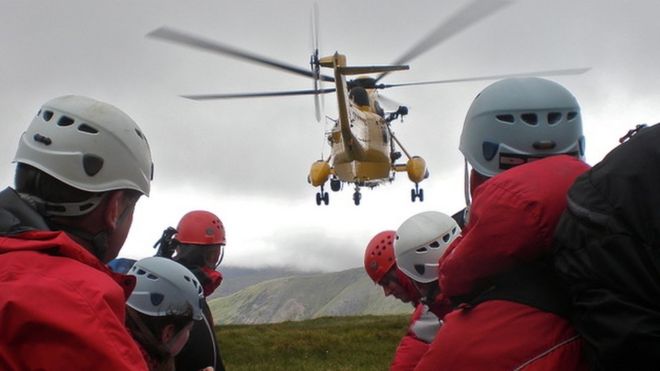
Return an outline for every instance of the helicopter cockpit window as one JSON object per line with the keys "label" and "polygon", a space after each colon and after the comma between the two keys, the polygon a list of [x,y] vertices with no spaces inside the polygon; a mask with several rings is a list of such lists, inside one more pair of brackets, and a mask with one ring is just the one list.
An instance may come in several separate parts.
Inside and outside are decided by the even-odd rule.
{"label": "helicopter cockpit window", "polygon": [[361,106],[365,106],[369,107],[370,105],[369,97],[367,92],[365,88],[359,87],[354,87],[350,90],[349,97],[356,105]]}

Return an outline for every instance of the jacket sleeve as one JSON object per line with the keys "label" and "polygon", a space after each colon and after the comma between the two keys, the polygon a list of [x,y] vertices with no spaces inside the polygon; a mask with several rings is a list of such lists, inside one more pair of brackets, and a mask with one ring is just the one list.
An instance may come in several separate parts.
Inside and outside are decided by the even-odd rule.
{"label": "jacket sleeve", "polygon": [[10,287],[12,283],[5,281],[0,284],[0,290],[6,298],[0,306],[0,326],[2,330],[0,337],[0,368],[16,369],[73,370],[147,370],[147,366],[137,346],[126,329],[124,323],[124,298],[120,288],[94,287],[94,294],[83,287],[75,287],[67,282],[50,277],[32,277],[35,284]]}
{"label": "jacket sleeve", "polygon": [[[390,366],[390,370],[397,371],[413,370],[419,361],[421,357],[425,354],[428,349],[430,341],[425,341],[418,336],[419,329],[416,330],[416,326],[420,325],[420,321],[425,322],[421,324],[424,328],[423,333],[430,329],[429,322],[424,320],[429,316],[436,317],[429,312],[427,307],[422,304],[418,304],[411,318],[407,332],[398,345],[392,362]],[[436,322],[437,325],[435,329],[439,328],[439,322]]]}

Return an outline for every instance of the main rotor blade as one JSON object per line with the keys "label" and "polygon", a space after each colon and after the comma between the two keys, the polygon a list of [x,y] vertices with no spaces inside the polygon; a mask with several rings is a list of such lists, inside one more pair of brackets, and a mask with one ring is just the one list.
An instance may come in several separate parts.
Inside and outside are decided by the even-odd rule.
{"label": "main rotor blade", "polygon": [[191,95],[182,95],[181,97],[194,100],[203,100],[226,99],[244,98],[263,97],[290,96],[301,95],[324,94],[335,92],[336,88],[327,88],[329,89],[309,90],[286,91],[274,92],[243,93],[229,94],[213,94]]}
{"label": "main rotor blade", "polygon": [[588,67],[586,68],[563,69],[559,70],[548,70],[532,72],[508,74],[464,78],[441,80],[393,84],[380,84],[376,85],[376,89],[384,89],[394,87],[426,85],[451,83],[475,81],[492,80],[515,77],[540,76],[578,75],[588,71],[592,68]]}
{"label": "main rotor blade", "polygon": [[[166,27],[161,27],[147,34],[148,37],[164,40],[203,50],[230,56],[286,71],[296,74],[312,78],[314,77],[312,72],[289,64],[258,55],[216,42]],[[334,81],[333,77],[322,75],[319,77],[325,81]]]}
{"label": "main rotor blade", "polygon": [[[512,3],[511,1],[505,0],[490,0],[486,1],[480,0],[474,0],[463,7],[450,18],[436,27],[424,38],[398,59],[393,64],[397,65],[406,63],[444,41],[490,15]],[[387,72],[380,75],[375,81],[378,81],[388,74]]]}

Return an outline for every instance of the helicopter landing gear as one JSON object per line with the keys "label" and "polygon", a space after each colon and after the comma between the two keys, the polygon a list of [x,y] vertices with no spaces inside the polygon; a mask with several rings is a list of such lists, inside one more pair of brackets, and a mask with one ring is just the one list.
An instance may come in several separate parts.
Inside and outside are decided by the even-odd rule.
{"label": "helicopter landing gear", "polygon": [[321,186],[321,188],[320,192],[317,192],[316,195],[316,204],[320,206],[322,204],[320,203],[324,203],[326,205],[330,204],[329,203],[329,193],[324,191],[323,186]]}
{"label": "helicopter landing gear", "polygon": [[361,198],[361,194],[358,186],[356,186],[355,191],[353,195],[353,200],[355,205],[358,206],[360,205]]}
{"label": "helicopter landing gear", "polygon": [[424,194],[423,189],[419,188],[418,184],[416,183],[414,189],[411,189],[411,201],[414,202],[418,198],[420,202],[423,202],[424,200]]}
{"label": "helicopter landing gear", "polygon": [[339,191],[341,188],[341,183],[339,179],[333,178],[331,179],[330,180],[330,186],[332,191],[335,192]]}

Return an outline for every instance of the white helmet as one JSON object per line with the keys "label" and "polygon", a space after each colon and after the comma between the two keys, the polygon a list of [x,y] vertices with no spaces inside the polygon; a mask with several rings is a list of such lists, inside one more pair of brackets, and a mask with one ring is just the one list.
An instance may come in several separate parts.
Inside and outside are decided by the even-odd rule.
{"label": "white helmet", "polygon": [[198,320],[202,319],[202,310],[203,292],[202,287],[192,272],[179,263],[163,257],[149,257],[137,261],[127,273],[136,277],[138,283],[127,301],[127,305],[141,313],[152,316],[165,316],[175,314],[184,314],[192,309],[193,319]]}
{"label": "white helmet", "polygon": [[75,188],[90,192],[102,192],[121,189],[132,189],[149,196],[150,182],[153,177],[153,167],[150,150],[146,138],[136,123],[122,111],[111,105],[86,97],[69,95],[50,100],[43,105],[20,140],[14,162],[24,163],[32,166]]}
{"label": "white helmet", "polygon": [[415,215],[409,218],[397,229],[394,247],[396,262],[399,269],[412,279],[421,283],[427,283],[438,279],[438,270],[439,260],[446,249],[460,232],[460,228],[454,219],[443,213],[435,211],[427,211]]}
{"label": "white helmet", "polygon": [[574,96],[563,86],[550,80],[533,77],[503,79],[488,86],[475,98],[468,111],[461,136],[459,149],[475,171],[490,178],[508,168],[539,158],[559,154],[569,154],[584,159],[584,139],[579,105]]}

